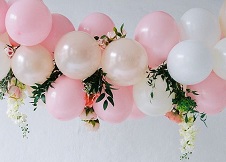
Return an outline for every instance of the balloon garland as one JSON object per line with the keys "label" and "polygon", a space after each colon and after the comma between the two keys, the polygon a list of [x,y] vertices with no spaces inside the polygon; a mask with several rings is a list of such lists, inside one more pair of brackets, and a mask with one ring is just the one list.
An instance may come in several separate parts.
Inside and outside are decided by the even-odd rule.
{"label": "balloon garland", "polygon": [[[129,117],[136,118],[141,118],[147,115],[152,116],[164,115],[180,125],[181,145],[181,159],[188,159],[194,148],[195,137],[197,129],[194,124],[198,117],[206,125],[207,114],[215,114],[221,112],[226,105],[226,38],[221,39],[221,32],[226,35],[226,2],[222,7],[220,14],[220,22],[212,13],[205,9],[197,8],[190,9],[181,18],[180,27],[170,14],[160,11],[154,12],[144,16],[138,24],[135,31],[135,40],[126,38],[126,32],[123,25],[118,29],[114,27],[114,23],[107,15],[100,13],[94,13],[86,17],[80,24],[77,32],[69,19],[60,14],[51,13],[45,4],[38,0],[17,0],[8,2],[0,0],[0,99],[7,99],[8,108],[7,115],[21,128],[24,138],[29,133],[27,116],[18,110],[23,103],[27,94],[32,99],[31,104],[37,109],[39,102],[46,102],[46,109],[55,118],[66,121],[79,117],[84,121],[88,129],[94,131],[98,130],[100,126],[100,119],[113,123],[120,123]],[[101,28],[95,24],[104,24]]]}

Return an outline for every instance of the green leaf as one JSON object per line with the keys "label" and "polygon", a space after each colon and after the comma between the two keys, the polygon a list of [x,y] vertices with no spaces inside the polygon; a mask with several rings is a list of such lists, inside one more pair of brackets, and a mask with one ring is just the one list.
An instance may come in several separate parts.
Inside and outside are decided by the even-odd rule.
{"label": "green leaf", "polygon": [[154,97],[154,93],[152,91],[150,95],[151,97],[152,99]]}
{"label": "green leaf", "polygon": [[118,33],[116,26],[115,28],[114,26],[113,31],[116,33]]}
{"label": "green leaf", "polygon": [[123,33],[124,23],[123,23],[120,28],[121,33]]}
{"label": "green leaf", "polygon": [[110,96],[113,98],[113,94],[111,90],[109,89],[105,89],[105,92]]}
{"label": "green leaf", "polygon": [[187,113],[185,117],[185,122],[188,123],[188,118]]}
{"label": "green leaf", "polygon": [[99,40],[99,37],[98,36],[94,36],[95,41],[96,40]]}
{"label": "green leaf", "polygon": [[103,93],[97,98],[96,102],[100,102],[105,96],[105,93]]}
{"label": "green leaf", "polygon": [[104,111],[105,110],[106,110],[108,106],[108,101],[106,99],[103,104]]}
{"label": "green leaf", "polygon": [[46,102],[45,94],[42,94],[41,97],[41,101],[42,99],[43,103],[47,103]]}
{"label": "green leaf", "polygon": [[114,106],[114,102],[112,97],[108,96],[107,98],[108,100],[112,105],[113,106]]}

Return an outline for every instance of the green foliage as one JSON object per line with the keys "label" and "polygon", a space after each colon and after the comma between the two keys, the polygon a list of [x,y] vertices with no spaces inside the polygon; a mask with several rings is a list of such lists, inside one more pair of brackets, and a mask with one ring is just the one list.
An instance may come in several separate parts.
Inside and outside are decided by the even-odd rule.
{"label": "green foliage", "polygon": [[10,84],[11,80],[14,76],[14,75],[11,69],[10,70],[5,78],[3,78],[0,82],[0,100],[3,100],[6,92],[8,91],[8,85]]}
{"label": "green foliage", "polygon": [[32,104],[35,108],[34,107],[34,112],[37,108],[37,104],[40,99],[45,103],[45,94],[51,86],[52,89],[53,87],[52,85],[58,77],[62,75],[62,73],[55,64],[54,67],[54,68],[49,78],[47,78],[47,79],[44,83],[40,84],[36,83],[35,86],[31,86],[31,87],[33,90],[32,94],[34,94],[30,97],[33,99]]}
{"label": "green foliage", "polygon": [[[157,69],[150,69],[150,67],[148,73],[147,71],[148,76],[146,77],[150,80],[148,80],[148,84],[153,88],[155,88],[155,82],[157,78],[157,77],[161,77],[162,80],[166,82],[167,86],[165,90],[170,92],[170,95],[175,94],[175,98],[172,101],[174,106],[175,104],[176,106],[176,108],[182,116],[183,116],[186,123],[189,121],[188,115],[191,114],[193,114],[193,122],[195,121],[197,117],[200,117],[200,119],[206,126],[206,123],[205,122],[207,117],[205,113],[201,113],[196,110],[197,105],[195,101],[188,95],[191,94],[198,95],[198,93],[189,89],[184,90],[184,86],[174,80],[170,75],[167,69],[167,65],[165,62],[159,66],[158,67]],[[152,99],[154,96],[153,92],[150,93]]]}
{"label": "green foliage", "polygon": [[116,90],[112,87],[113,85],[106,81],[106,73],[103,72],[102,68],[100,68],[92,75],[84,80],[83,81],[84,87],[84,91],[88,94],[99,94],[101,95],[97,98],[96,102],[100,102],[101,101],[105,98],[103,105],[104,111],[107,107],[109,101],[114,107],[113,95],[112,90]]}

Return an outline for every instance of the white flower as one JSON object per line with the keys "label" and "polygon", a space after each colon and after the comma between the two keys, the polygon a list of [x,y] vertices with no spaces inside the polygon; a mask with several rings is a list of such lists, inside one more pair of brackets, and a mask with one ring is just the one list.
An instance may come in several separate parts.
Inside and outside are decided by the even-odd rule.
{"label": "white flower", "polygon": [[93,111],[88,111],[88,115],[85,108],[82,113],[81,113],[79,117],[83,120],[96,120],[97,118],[97,114]]}
{"label": "white flower", "polygon": [[116,33],[113,31],[109,32],[108,31],[107,36],[108,38],[112,39],[116,38]]}
{"label": "white flower", "polygon": [[85,127],[86,125],[87,130],[92,131],[97,131],[99,129],[100,125],[100,123],[93,120],[94,121],[91,121],[85,122]]}

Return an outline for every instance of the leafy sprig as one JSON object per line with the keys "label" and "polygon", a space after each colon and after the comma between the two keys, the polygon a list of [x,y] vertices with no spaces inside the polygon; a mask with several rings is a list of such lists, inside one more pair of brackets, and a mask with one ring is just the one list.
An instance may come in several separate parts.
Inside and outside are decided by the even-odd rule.
{"label": "leafy sprig", "polygon": [[5,78],[3,78],[0,82],[0,100],[3,100],[6,93],[7,93],[9,84],[10,84],[11,80],[14,76],[14,75],[11,69],[10,70]]}
{"label": "leafy sprig", "polygon": [[51,74],[44,83],[41,84],[37,83],[33,86],[30,87],[33,89],[32,96],[29,98],[31,98],[34,100],[31,102],[34,107],[34,112],[37,108],[38,101],[41,99],[45,104],[46,102],[45,98],[45,94],[51,86],[52,89],[53,87],[52,85],[58,77],[62,75],[62,73],[58,68],[56,64],[55,64]]}
{"label": "leafy sprig", "polygon": [[117,89],[113,88],[113,85],[109,83],[106,79],[106,73],[103,72],[102,68],[100,68],[92,75],[84,80],[83,81],[84,87],[84,91],[88,94],[99,94],[101,95],[97,98],[96,102],[100,102],[101,101],[105,98],[103,105],[104,110],[106,110],[108,106],[109,102],[114,106],[114,103],[112,90],[116,90]]}
{"label": "leafy sprig", "polygon": [[[155,88],[155,82],[157,78],[157,77],[161,77],[162,80],[166,82],[166,91],[170,91],[170,95],[175,94],[175,96],[172,101],[175,106],[175,109],[183,116],[186,123],[187,123],[189,119],[188,116],[189,114],[193,114],[193,122],[198,118],[196,117],[200,117],[200,119],[206,126],[206,119],[207,117],[205,113],[201,113],[196,110],[197,105],[195,101],[188,95],[191,94],[198,95],[198,93],[189,89],[184,90],[184,86],[174,80],[170,75],[167,69],[167,65],[165,62],[159,66],[158,67],[157,69],[151,69],[150,67],[148,72],[147,70],[148,76],[147,75],[148,80],[148,84],[153,88]],[[152,99],[154,97],[154,93],[152,92],[150,93]]]}

